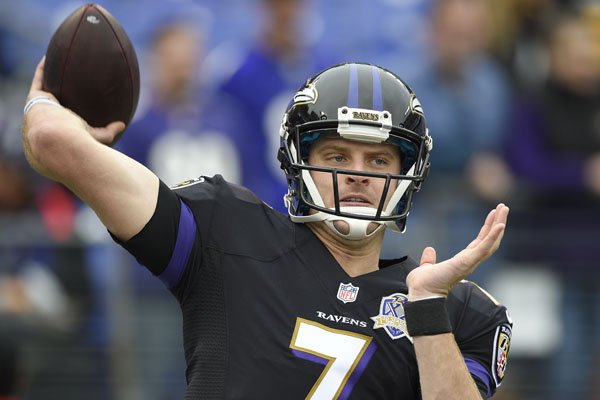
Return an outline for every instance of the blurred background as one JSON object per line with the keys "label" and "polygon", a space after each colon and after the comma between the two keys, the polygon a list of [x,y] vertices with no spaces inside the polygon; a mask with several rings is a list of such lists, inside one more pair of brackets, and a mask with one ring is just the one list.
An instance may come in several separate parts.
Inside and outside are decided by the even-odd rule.
{"label": "blurred background", "polygon": [[[391,258],[408,252],[417,259],[425,246],[436,246],[439,259],[450,257],[472,241],[487,211],[501,200],[512,208],[503,248],[471,277],[509,307],[515,326],[506,379],[495,398],[508,400],[565,399],[600,399],[600,63],[600,3],[595,1],[523,0],[204,0],[105,0],[99,2],[121,22],[137,49],[143,86],[135,120],[116,147],[151,168],[169,185],[195,176],[221,173],[228,179],[248,186],[275,208],[283,211],[284,180],[275,158],[280,117],[292,95],[307,77],[338,61],[362,61],[383,65],[400,75],[415,90],[423,106],[434,142],[429,179],[415,198],[405,235],[388,235],[383,254]],[[84,2],[60,0],[0,0],[0,398],[37,399],[135,399],[158,400],[182,398],[185,386],[180,313],[176,302],[162,285],[112,242],[94,214],[61,186],[35,175],[27,165],[21,148],[20,129],[22,109],[33,72],[58,24]]]}

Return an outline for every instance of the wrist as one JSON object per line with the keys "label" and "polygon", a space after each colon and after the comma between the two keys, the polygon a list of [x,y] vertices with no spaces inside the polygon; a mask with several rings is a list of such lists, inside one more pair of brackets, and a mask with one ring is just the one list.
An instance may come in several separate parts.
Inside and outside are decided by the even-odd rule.
{"label": "wrist", "polygon": [[452,332],[452,327],[446,305],[446,297],[440,295],[415,301],[409,299],[404,305],[405,320],[408,332],[411,337],[420,336],[426,336],[435,335]]}
{"label": "wrist", "polygon": [[52,98],[48,96],[44,95],[40,95],[32,98],[28,101],[24,107],[23,114],[26,115],[31,109],[31,108],[37,104],[47,104],[59,107],[63,107],[62,106],[59,102]]}
{"label": "wrist", "polygon": [[413,289],[409,288],[408,295],[408,301],[417,301],[426,300],[434,298],[446,298],[448,293],[437,293],[425,290]]}

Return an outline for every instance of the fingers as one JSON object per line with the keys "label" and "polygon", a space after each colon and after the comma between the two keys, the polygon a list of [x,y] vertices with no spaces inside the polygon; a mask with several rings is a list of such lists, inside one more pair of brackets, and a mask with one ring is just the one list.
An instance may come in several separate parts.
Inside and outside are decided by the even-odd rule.
{"label": "fingers", "polygon": [[489,234],[489,233],[494,226],[499,223],[505,223],[507,218],[508,212],[508,207],[502,203],[499,203],[495,209],[491,210],[486,219],[478,237],[482,238]]}
{"label": "fingers", "polygon": [[[508,207],[503,204],[499,204],[493,212],[493,219],[489,225],[482,228],[482,231],[486,231],[485,235],[476,244],[473,248],[478,250],[479,256],[482,260],[488,257],[497,250],[504,235],[509,209]],[[486,219],[486,225],[489,223]]]}
{"label": "fingers", "polygon": [[469,244],[466,248],[471,249],[479,245],[482,240],[488,235],[494,223],[494,220],[496,216],[496,208],[488,213],[487,217],[476,238],[471,242]]}
{"label": "fingers", "polygon": [[115,135],[120,133],[125,130],[126,125],[125,124],[124,122],[120,121],[115,121],[106,126],[106,129],[114,133]]}
{"label": "fingers", "polygon": [[120,121],[116,121],[109,124],[105,127],[101,128],[88,128],[91,135],[98,141],[104,144],[109,145],[113,143],[117,135],[123,131],[126,127],[125,123]]}
{"label": "fingers", "polygon": [[491,236],[495,236],[494,242],[491,249],[495,252],[497,250],[504,235],[505,230],[509,212],[509,208],[503,205],[502,204],[502,208],[498,210],[497,214],[496,223],[495,221],[498,231]]}
{"label": "fingers", "polygon": [[508,217],[508,216],[510,209],[505,205],[501,203],[496,207],[496,212],[495,221],[499,223],[503,223],[506,224]]}
{"label": "fingers", "polygon": [[467,248],[472,248],[478,245],[483,239],[489,235],[493,228],[495,226],[499,223],[506,223],[508,212],[509,211],[508,207],[501,203],[496,206],[497,207],[489,212],[482,227],[481,228],[475,240],[472,241]]}
{"label": "fingers", "polygon": [[41,91],[43,86],[42,81],[43,83],[43,75],[45,60],[45,56],[44,56],[37,65],[32,82],[31,87],[31,91]]}
{"label": "fingers", "polygon": [[426,247],[423,251],[420,261],[420,265],[427,264],[435,264],[436,262],[436,252],[434,248],[432,247]]}
{"label": "fingers", "polygon": [[484,224],[481,229],[476,239],[472,241],[469,245],[461,254],[460,259],[473,269],[482,262],[493,254],[499,247],[505,232],[507,218],[509,212],[509,208],[503,204],[499,204],[496,208],[489,213]]}
{"label": "fingers", "polygon": [[494,223],[495,219],[497,215],[497,209],[494,209],[489,212],[485,220],[483,225],[480,230],[474,242],[475,243],[483,239],[489,232]]}
{"label": "fingers", "polygon": [[29,94],[28,93],[27,100],[29,100],[37,96],[43,96],[58,101],[55,96],[48,92],[43,90],[43,80],[45,60],[45,56],[44,55],[37,65],[32,81]]}
{"label": "fingers", "polygon": [[509,208],[503,204],[499,204],[496,209],[493,222],[489,232],[486,238],[489,243],[490,241],[490,245],[491,254],[497,250],[504,235],[507,220],[509,211]]}

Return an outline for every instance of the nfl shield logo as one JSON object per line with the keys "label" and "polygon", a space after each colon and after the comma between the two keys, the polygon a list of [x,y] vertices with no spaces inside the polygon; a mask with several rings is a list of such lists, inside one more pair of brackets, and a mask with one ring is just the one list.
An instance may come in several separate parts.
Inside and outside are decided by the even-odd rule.
{"label": "nfl shield logo", "polygon": [[340,283],[337,295],[337,299],[345,303],[354,302],[356,299],[359,291],[359,287],[354,286],[350,283],[346,284]]}

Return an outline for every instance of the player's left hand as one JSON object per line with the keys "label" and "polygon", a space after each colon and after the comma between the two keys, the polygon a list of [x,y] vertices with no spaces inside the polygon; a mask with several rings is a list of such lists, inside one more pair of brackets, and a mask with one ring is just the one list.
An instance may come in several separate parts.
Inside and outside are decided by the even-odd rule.
{"label": "player's left hand", "polygon": [[436,296],[447,296],[452,287],[475,270],[479,264],[491,256],[498,248],[504,234],[509,208],[503,204],[499,204],[496,208],[489,213],[477,237],[464,249],[451,258],[436,264],[436,254],[434,248],[430,247],[425,248],[422,254],[419,267],[410,272],[406,279],[409,291],[409,300],[413,301]]}

